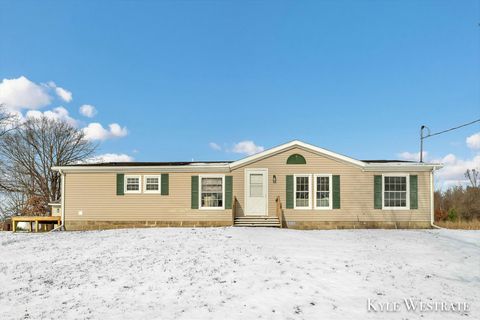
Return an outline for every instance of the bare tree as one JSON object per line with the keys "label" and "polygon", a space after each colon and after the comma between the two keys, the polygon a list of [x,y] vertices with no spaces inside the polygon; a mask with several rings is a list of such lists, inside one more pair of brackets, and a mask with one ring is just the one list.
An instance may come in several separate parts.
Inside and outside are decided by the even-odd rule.
{"label": "bare tree", "polygon": [[[16,128],[19,122],[17,117],[12,112],[8,110],[4,104],[0,104],[0,142],[4,136]],[[5,194],[2,193],[2,188],[0,187],[0,221],[8,214],[8,208],[11,206]],[[0,157],[0,186],[2,186],[1,179],[2,173],[5,172],[4,163]]]}
{"label": "bare tree", "polygon": [[[41,117],[27,120],[16,130],[5,134],[0,144],[0,156],[3,160],[3,169],[0,173],[0,189],[14,197],[14,204],[20,212],[30,215],[34,213],[41,214],[48,212],[48,202],[60,199],[60,174],[52,170],[52,166],[59,166],[77,163],[91,157],[95,150],[96,146],[89,142],[82,131],[64,122]],[[23,202],[17,200],[23,198]]]}
{"label": "bare tree", "polygon": [[0,138],[12,130],[14,130],[17,126],[19,121],[17,116],[7,110],[6,106],[4,104],[0,104]]}
{"label": "bare tree", "polygon": [[471,187],[476,188],[480,187],[479,186],[480,178],[480,173],[478,170],[474,169],[467,169],[467,171],[465,173],[465,177],[470,180]]}

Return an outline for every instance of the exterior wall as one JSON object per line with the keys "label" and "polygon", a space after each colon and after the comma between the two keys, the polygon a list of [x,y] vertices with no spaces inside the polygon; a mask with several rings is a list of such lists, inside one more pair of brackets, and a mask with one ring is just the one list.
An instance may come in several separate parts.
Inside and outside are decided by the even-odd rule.
{"label": "exterior wall", "polygon": [[[374,209],[374,175],[380,175],[387,172],[363,172],[361,168],[349,163],[327,157],[299,148],[293,148],[281,152],[268,158],[237,168],[232,171],[234,187],[234,194],[238,200],[239,208],[236,216],[244,216],[245,197],[244,192],[245,168],[268,168],[268,200],[269,216],[276,216],[276,206],[275,199],[279,195],[284,211],[284,216],[288,227],[307,225],[303,222],[346,222],[379,221],[387,222],[400,221],[430,221],[430,172],[415,172],[410,174],[418,175],[418,210],[388,210]],[[341,204],[340,209],[324,210],[306,210],[286,209],[286,176],[294,174],[327,174],[340,175],[340,192]],[[286,165],[287,158],[294,153],[301,154],[306,160],[307,164],[301,165]],[[276,184],[273,183],[273,175],[276,175]]]}
{"label": "exterior wall", "polygon": [[[165,225],[182,222],[186,226],[200,225],[204,222],[208,222],[212,225],[232,225],[232,210],[203,210],[191,209],[191,176],[197,173],[169,173],[169,195],[151,194],[126,194],[122,196],[116,196],[116,173],[66,173],[65,178],[65,215],[66,227],[71,230],[84,229],[90,222],[91,229],[98,229],[100,222],[104,222],[103,226],[114,225],[114,222],[131,222],[128,226],[149,225]],[[128,175],[151,175],[155,173],[129,172]]]}
{"label": "exterior wall", "polygon": [[108,229],[131,228],[141,228],[164,227],[220,227],[231,226],[231,221],[156,221],[112,221],[82,220],[66,220],[66,225],[65,223],[66,230],[104,230]]}
{"label": "exterior wall", "polygon": [[61,216],[61,205],[59,204],[57,205],[51,205],[51,215],[54,216]]}
{"label": "exterior wall", "polygon": [[[379,227],[384,228],[429,227],[430,217],[430,171],[410,173],[418,176],[418,210],[388,210],[374,209],[374,175],[380,175],[387,172],[363,172],[361,168],[349,163],[327,157],[299,147],[295,147],[278,153],[264,159],[236,168],[230,173],[217,173],[233,176],[233,195],[238,199],[236,216],[244,216],[245,187],[244,189],[245,169],[268,169],[268,216],[276,216],[276,199],[279,195],[284,211],[285,227],[307,229],[322,228],[362,228]],[[151,194],[126,194],[122,196],[116,196],[116,173],[66,173],[65,178],[65,216],[66,228],[70,230],[100,229],[130,227],[173,226],[227,226],[232,224],[232,210],[211,210],[191,209],[191,176],[203,174],[178,172],[169,174],[169,195]],[[294,174],[327,174],[340,175],[341,208],[329,210],[304,210],[286,209],[286,176]],[[300,154],[306,158],[307,165],[286,165],[287,158],[294,153]],[[128,172],[133,175],[150,175],[156,173]],[[273,175],[277,177],[273,184]]]}

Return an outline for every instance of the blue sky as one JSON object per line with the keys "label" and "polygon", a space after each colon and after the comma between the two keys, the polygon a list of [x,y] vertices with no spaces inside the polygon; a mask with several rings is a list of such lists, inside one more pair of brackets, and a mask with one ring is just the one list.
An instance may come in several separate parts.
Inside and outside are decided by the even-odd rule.
{"label": "blue sky", "polygon": [[[211,160],[238,159],[253,151],[298,139],[359,159],[389,159],[402,157],[401,152],[418,152],[418,132],[420,124],[427,124],[433,133],[480,117],[480,1],[146,1],[10,1],[0,0],[0,96],[24,116],[63,107],[49,113],[92,131],[91,137],[100,143],[98,154],[125,155],[138,161]],[[480,165],[479,149],[474,136],[470,148],[465,140],[480,131],[480,124],[426,140],[427,159],[452,162],[445,180],[460,180],[463,168]],[[85,104],[94,106],[97,112],[93,117],[85,117],[78,109]],[[235,147],[241,141],[253,141],[254,145],[245,144]],[[44,100],[37,88],[51,98]],[[212,148],[211,142],[221,148]]]}

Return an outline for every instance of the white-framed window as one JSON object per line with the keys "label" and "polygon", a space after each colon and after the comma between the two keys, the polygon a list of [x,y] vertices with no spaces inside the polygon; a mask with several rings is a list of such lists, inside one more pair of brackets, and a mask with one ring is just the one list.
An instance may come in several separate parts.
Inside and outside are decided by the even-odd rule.
{"label": "white-framed window", "polygon": [[409,175],[401,173],[394,173],[390,174],[382,174],[382,196],[383,194],[382,205],[383,209],[392,209],[396,210],[409,209]]}
{"label": "white-framed window", "polygon": [[124,193],[141,193],[141,176],[139,175],[125,175],[124,180]]}
{"label": "white-framed window", "polygon": [[311,199],[312,201],[311,192],[311,174],[298,174],[294,176],[294,209],[311,209]]}
{"label": "white-framed window", "polygon": [[314,209],[323,209],[325,210],[332,209],[332,174],[315,174],[313,184],[314,182]]}
{"label": "white-framed window", "polygon": [[249,173],[249,180],[250,184],[249,189],[250,194],[248,195],[251,197],[264,197],[264,192],[263,187],[264,189],[264,174],[260,173]]}
{"label": "white-framed window", "polygon": [[144,193],[160,193],[161,189],[161,176],[159,175],[146,175],[143,177],[144,181]]}
{"label": "white-framed window", "polygon": [[199,175],[199,199],[200,209],[224,209],[225,189],[225,175]]}

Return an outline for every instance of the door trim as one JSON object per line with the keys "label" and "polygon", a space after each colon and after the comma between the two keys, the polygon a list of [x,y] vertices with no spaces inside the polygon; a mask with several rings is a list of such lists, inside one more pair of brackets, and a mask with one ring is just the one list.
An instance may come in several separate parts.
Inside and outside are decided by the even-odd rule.
{"label": "door trim", "polygon": [[[268,194],[269,177],[267,168],[246,168],[244,171],[244,192],[245,206],[244,215],[247,216],[268,216],[268,211],[269,205]],[[249,214],[247,211],[248,207],[249,189],[250,187],[248,175],[251,173],[261,173],[265,175],[266,175],[265,192],[265,212],[263,215],[257,214]]]}

